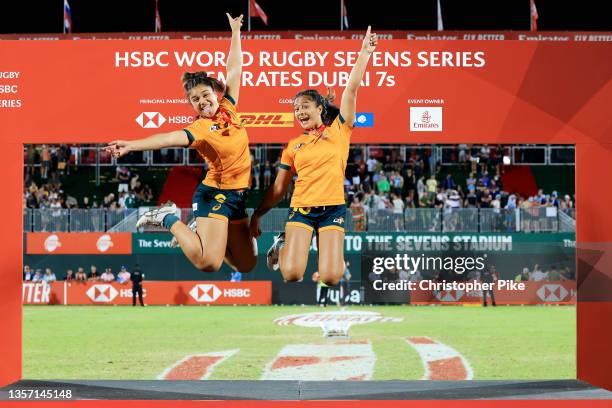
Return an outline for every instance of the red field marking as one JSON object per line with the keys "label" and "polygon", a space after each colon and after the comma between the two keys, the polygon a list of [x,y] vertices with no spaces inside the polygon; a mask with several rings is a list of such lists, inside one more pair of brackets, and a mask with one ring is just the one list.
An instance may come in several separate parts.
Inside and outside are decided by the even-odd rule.
{"label": "red field marking", "polygon": [[432,340],[426,337],[411,337],[409,341],[413,344],[434,344],[436,343]]}
{"label": "red field marking", "polygon": [[461,357],[453,357],[451,358],[427,362],[430,374],[428,379],[433,380],[445,380],[468,379],[468,373]]}
{"label": "red field marking", "polygon": [[272,366],[272,370],[283,368],[300,366],[320,363],[323,359],[319,357],[290,357],[280,357],[276,360]]}
{"label": "red field marking", "polygon": [[157,379],[164,380],[203,380],[209,378],[216,366],[240,350],[230,350],[197,355],[189,355],[171,366],[159,375]]}
{"label": "red field marking", "polygon": [[428,337],[410,337],[405,340],[415,348],[421,358],[425,372],[422,379],[427,380],[468,380],[473,379],[473,372],[467,360],[456,350],[448,346]]}
{"label": "red field marking", "polygon": [[219,362],[224,357],[220,356],[191,356],[178,365],[172,368],[164,377],[165,380],[198,380],[205,376],[209,368]]}
{"label": "red field marking", "polygon": [[355,381],[371,379],[376,359],[371,343],[367,340],[348,341],[342,340],[319,343],[288,345],[281,349],[275,359],[265,367],[261,380],[301,380],[305,381],[312,380],[351,380]]}

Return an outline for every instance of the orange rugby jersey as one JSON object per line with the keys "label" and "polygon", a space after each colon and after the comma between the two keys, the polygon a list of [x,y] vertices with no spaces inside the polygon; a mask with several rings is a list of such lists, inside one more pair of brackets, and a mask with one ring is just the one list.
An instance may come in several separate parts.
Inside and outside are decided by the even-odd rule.
{"label": "orange rugby jersey", "polygon": [[220,102],[218,111],[213,118],[200,118],[184,129],[191,143],[191,147],[195,148],[208,164],[209,169],[202,184],[221,189],[244,189],[250,186],[251,160],[249,146],[249,141],[246,129],[239,124],[234,101],[229,95],[225,95]]}
{"label": "orange rugby jersey", "polygon": [[298,174],[290,205],[292,207],[309,207],[345,204],[344,189],[345,170],[347,162],[351,135],[353,127],[346,123],[339,114],[332,124],[321,132],[317,131],[312,131],[299,136],[289,142],[282,153],[280,167]]}

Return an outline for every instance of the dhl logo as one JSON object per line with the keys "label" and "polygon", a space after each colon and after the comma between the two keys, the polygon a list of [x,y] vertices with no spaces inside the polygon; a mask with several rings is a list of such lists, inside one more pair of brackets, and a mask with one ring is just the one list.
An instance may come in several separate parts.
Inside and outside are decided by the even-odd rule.
{"label": "dhl logo", "polygon": [[294,114],[286,112],[272,112],[270,113],[242,113],[238,115],[241,125],[248,127],[294,127]]}

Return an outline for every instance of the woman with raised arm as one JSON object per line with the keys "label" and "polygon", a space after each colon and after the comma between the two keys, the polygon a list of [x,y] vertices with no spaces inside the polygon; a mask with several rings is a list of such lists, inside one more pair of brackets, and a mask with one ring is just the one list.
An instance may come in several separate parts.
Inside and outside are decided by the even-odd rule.
{"label": "woman with raised arm", "polygon": [[171,232],[184,253],[194,266],[203,271],[218,271],[224,260],[235,269],[244,272],[250,271],[256,264],[256,241],[250,236],[245,204],[251,177],[251,162],[247,130],[239,123],[236,108],[238,102],[242,68],[240,30],[244,16],[233,18],[227,14],[232,31],[231,46],[227,61],[226,84],[208,76],[206,72],[184,73],[182,79],[187,97],[197,115],[197,119],[184,129],[136,140],[110,142],[107,148],[116,158],[133,151],[154,150],[173,147],[193,147],[205,159],[209,167],[206,177],[197,187],[193,196],[192,204],[195,220],[188,226],[181,222],[176,215],[176,205],[171,203],[145,213],[137,222],[137,228],[145,225],[162,226]]}
{"label": "woman with raised arm", "polygon": [[289,141],[282,154],[279,172],[274,183],[252,216],[250,226],[253,236],[260,236],[260,218],[280,201],[285,194],[293,175],[297,175],[285,231],[277,236],[267,255],[268,267],[274,270],[280,269],[285,281],[300,281],[304,276],[313,231],[318,234],[318,270],[322,283],[335,286],[343,274],[344,246],[344,227],[346,208],[343,186],[351,136],[355,119],[357,92],[367,67],[369,59],[377,44],[377,36],[368,28],[359,56],[351,72],[339,109],[315,90],[306,90],[298,93],[294,99],[294,112],[296,118],[304,130],[303,134]]}

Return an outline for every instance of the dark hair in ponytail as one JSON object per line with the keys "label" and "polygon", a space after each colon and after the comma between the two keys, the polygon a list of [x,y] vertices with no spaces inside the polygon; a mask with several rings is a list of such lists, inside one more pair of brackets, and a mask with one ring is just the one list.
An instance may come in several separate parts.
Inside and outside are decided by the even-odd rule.
{"label": "dark hair in ponytail", "polygon": [[316,106],[322,106],[322,110],[321,115],[323,124],[327,126],[331,125],[338,115],[339,115],[340,111],[339,107],[331,103],[334,99],[334,95],[330,93],[325,97],[316,90],[311,89],[299,92],[295,97],[294,100],[300,97],[304,96],[310,99],[315,102]]}
{"label": "dark hair in ponytail", "polygon": [[200,71],[198,72],[184,72],[182,76],[182,83],[186,93],[189,93],[191,89],[199,85],[209,86],[214,92],[218,92],[223,93],[225,90],[225,85],[220,81],[214,78],[208,76],[208,74],[204,71]]}

